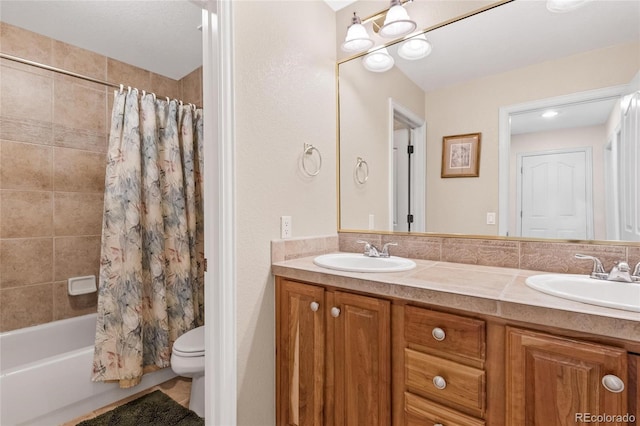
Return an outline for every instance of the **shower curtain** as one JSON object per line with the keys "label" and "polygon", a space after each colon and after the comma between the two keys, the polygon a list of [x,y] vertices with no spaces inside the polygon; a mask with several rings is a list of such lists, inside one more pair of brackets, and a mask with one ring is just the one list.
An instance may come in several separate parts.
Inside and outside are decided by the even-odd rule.
{"label": "shower curtain", "polygon": [[98,311],[92,381],[118,381],[121,387],[131,387],[139,383],[144,373],[169,366],[173,342],[183,333],[204,323],[204,275],[202,182],[203,158],[202,135],[202,110],[178,102],[158,99],[152,94],[139,95],[137,89],[116,91],[112,115],[105,182],[104,207],[99,280]]}

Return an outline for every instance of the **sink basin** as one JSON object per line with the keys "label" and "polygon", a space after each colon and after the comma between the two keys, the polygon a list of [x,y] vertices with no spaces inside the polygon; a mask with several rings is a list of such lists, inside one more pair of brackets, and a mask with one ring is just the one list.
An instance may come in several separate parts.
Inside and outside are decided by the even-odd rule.
{"label": "sink basin", "polygon": [[335,270],[353,272],[397,272],[410,270],[416,267],[416,263],[411,260],[404,258],[392,256],[388,258],[370,257],[355,253],[336,253],[318,256],[314,259],[314,263],[319,266]]}
{"label": "sink basin", "polygon": [[547,294],[585,303],[629,311],[640,312],[640,283],[633,283],[617,282],[593,279],[585,275],[559,274],[548,274],[546,275],[535,275],[527,278],[526,283],[529,287]]}

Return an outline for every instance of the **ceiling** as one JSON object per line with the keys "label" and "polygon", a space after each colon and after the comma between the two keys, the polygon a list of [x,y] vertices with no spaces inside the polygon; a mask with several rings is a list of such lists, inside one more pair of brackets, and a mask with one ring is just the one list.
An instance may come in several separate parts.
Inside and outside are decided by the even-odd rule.
{"label": "ceiling", "polygon": [[149,0],[143,1],[107,0],[78,1],[0,0],[0,20],[7,23],[65,42],[174,79],[180,79],[202,65],[202,33],[198,29],[202,19],[201,10],[196,1],[176,0]]}

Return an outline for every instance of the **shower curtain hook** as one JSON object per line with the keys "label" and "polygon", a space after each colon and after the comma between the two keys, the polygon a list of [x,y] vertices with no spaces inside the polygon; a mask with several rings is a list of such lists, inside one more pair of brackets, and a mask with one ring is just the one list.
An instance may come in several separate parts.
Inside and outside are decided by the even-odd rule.
{"label": "shower curtain hook", "polygon": [[155,102],[157,99],[156,94],[152,92],[153,93],[151,93]]}
{"label": "shower curtain hook", "polygon": [[128,94],[130,94],[132,89],[131,86],[128,86]]}
{"label": "shower curtain hook", "polygon": [[142,97],[146,96],[146,92],[144,89],[142,92]]}
{"label": "shower curtain hook", "polygon": [[120,84],[119,88],[119,92],[121,95],[124,89],[124,85],[122,84]]}

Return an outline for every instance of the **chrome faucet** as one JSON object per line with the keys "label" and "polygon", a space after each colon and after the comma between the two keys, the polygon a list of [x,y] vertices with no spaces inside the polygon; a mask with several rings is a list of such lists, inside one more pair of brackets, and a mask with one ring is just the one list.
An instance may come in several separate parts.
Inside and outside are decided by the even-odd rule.
{"label": "chrome faucet", "polygon": [[630,267],[628,263],[623,261],[619,261],[614,265],[609,273],[606,272],[600,260],[593,256],[584,255],[576,253],[575,258],[579,259],[592,260],[594,263],[593,269],[590,275],[591,278],[603,280],[623,282],[640,282],[640,262],[637,264],[632,273],[630,271]]}
{"label": "chrome faucet", "polygon": [[366,241],[362,240],[358,240],[357,243],[364,244],[364,255],[370,257],[379,257],[386,258],[390,257],[389,250],[389,246],[397,246],[397,243],[385,243],[381,251],[372,244]]}

